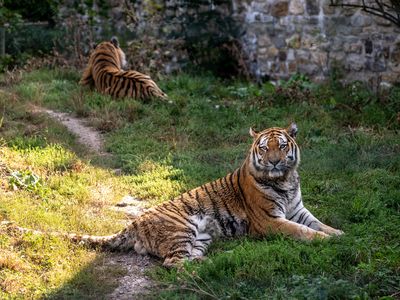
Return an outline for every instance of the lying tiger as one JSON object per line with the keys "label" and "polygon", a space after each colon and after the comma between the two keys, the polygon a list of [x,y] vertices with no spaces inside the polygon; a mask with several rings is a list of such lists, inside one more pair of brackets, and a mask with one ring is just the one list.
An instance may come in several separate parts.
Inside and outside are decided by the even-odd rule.
{"label": "lying tiger", "polygon": [[124,71],[123,69],[126,65],[125,54],[119,46],[118,39],[114,37],[109,41],[103,42],[96,46],[90,56],[88,64],[80,81],[80,84],[94,87],[99,91],[104,94],[110,95],[116,98],[128,97],[132,97],[136,99],[147,99],[152,97],[165,99],[168,97],[149,76],[133,70]]}
{"label": "lying tiger", "polygon": [[[176,266],[187,260],[202,259],[213,239],[248,235],[261,237],[274,233],[279,233],[303,240],[311,240],[317,238],[326,238],[333,235],[339,235],[343,232],[326,225],[313,216],[303,205],[297,168],[300,160],[300,152],[295,140],[297,127],[293,122],[287,129],[272,127],[259,132],[250,129],[250,134],[254,140],[247,157],[241,167],[224,177],[191,190],[172,200],[150,209],[141,214],[127,227],[120,232],[110,236],[83,236],[71,234],[66,235],[72,240],[111,250],[134,250],[140,254],[148,253],[162,258],[164,267]],[[21,231],[28,231],[19,227],[14,227]]]}

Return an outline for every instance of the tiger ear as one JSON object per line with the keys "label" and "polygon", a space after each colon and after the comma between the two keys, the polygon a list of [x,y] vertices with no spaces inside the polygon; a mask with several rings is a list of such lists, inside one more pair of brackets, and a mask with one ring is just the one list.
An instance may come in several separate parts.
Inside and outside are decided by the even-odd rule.
{"label": "tiger ear", "polygon": [[251,137],[256,138],[258,136],[258,132],[256,131],[251,127],[250,126],[249,132],[250,136],[253,136]]}
{"label": "tiger ear", "polygon": [[293,138],[297,138],[296,137],[298,131],[298,128],[296,124],[297,123],[292,122],[286,129],[287,133]]}
{"label": "tiger ear", "polygon": [[117,37],[113,36],[111,39],[111,43],[117,48],[119,48],[119,42]]}
{"label": "tiger ear", "polygon": [[91,43],[92,50],[96,49],[97,45],[97,43]]}

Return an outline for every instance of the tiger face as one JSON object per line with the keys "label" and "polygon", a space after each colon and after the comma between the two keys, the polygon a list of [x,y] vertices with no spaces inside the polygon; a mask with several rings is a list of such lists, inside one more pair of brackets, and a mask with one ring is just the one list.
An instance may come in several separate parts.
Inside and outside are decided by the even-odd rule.
{"label": "tiger face", "polygon": [[287,128],[281,128],[273,127],[260,132],[257,132],[250,128],[250,134],[254,139],[250,152],[249,158],[250,162],[250,168],[252,175],[259,179],[276,179],[284,177],[292,170],[296,168],[300,160],[300,155],[298,147],[295,141],[295,137],[297,132],[297,125],[293,123]]}

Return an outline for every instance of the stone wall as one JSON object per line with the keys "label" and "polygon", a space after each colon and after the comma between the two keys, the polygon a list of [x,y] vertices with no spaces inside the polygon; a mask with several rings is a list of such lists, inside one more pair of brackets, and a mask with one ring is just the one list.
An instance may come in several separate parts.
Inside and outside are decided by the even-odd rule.
{"label": "stone wall", "polygon": [[[371,86],[376,87],[381,84],[391,84],[400,81],[400,28],[384,19],[365,13],[358,9],[329,7],[329,0],[202,0],[130,1],[130,9],[126,7],[125,1],[111,0],[102,0],[108,4],[108,16],[99,16],[95,18],[96,32],[100,35],[102,27],[109,28],[133,40],[151,36],[164,39],[169,46],[168,53],[164,58],[167,71],[179,69],[179,64],[185,64],[190,56],[174,49],[175,39],[204,39],[204,32],[211,32],[217,36],[239,40],[246,55],[246,63],[249,70],[258,80],[271,79],[286,79],[296,73],[306,74],[315,81],[324,81],[334,72],[341,73],[347,81],[359,80],[368,82]],[[206,13],[218,18],[204,21],[200,17]],[[95,0],[90,10],[100,10]],[[71,13],[71,5],[63,12]],[[79,0],[68,0],[75,5]]]}
{"label": "stone wall", "polygon": [[241,20],[245,29],[245,34],[241,38],[248,54],[252,72],[259,77],[269,76],[275,79],[286,78],[297,72],[305,74],[317,81],[325,80],[334,71],[340,71],[348,81],[359,80],[366,81],[373,85],[400,82],[400,28],[382,18],[376,17],[365,13],[358,9],[340,8],[329,7],[329,0],[261,0],[247,1],[233,0],[234,9],[238,20]]}

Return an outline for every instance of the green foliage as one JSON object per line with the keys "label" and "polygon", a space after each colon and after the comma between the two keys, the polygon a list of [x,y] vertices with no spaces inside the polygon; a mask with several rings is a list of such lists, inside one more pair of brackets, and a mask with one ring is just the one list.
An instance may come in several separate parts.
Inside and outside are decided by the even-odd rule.
{"label": "green foliage", "polygon": [[13,62],[14,61],[12,56],[8,54],[3,55],[5,56],[0,57],[0,72],[3,72],[7,70],[8,68]]}
{"label": "green foliage", "polygon": [[3,7],[9,11],[19,15],[24,19],[35,22],[36,21],[49,21],[53,22],[57,12],[59,1],[55,0],[28,0],[30,1],[22,0],[2,0]]}
{"label": "green foliage", "polygon": [[30,171],[20,172],[21,171],[16,171],[11,173],[9,180],[9,184],[11,184],[14,190],[21,188],[30,190],[34,190],[40,187],[40,177]]}
{"label": "green foliage", "polygon": [[0,26],[4,26],[6,24],[10,24],[11,22],[11,26],[13,26],[20,23],[21,21],[21,15],[17,12],[10,9],[4,5],[4,1],[1,1],[0,4]]}
{"label": "green foliage", "polygon": [[45,54],[50,54],[54,48],[60,45],[60,42],[65,33],[62,30],[54,28],[50,28],[46,25],[20,25],[8,28],[6,36],[6,52],[14,57],[14,64],[18,63],[21,65],[27,60],[25,59],[35,56],[42,56]]}
{"label": "green foliage", "polygon": [[[0,62],[0,72],[4,72],[5,70],[24,65],[32,56],[40,56],[51,53],[54,47],[59,45],[62,40],[63,31],[54,28],[55,21],[54,20],[56,16],[59,2],[51,0],[41,1],[34,0],[26,1],[2,0],[0,4],[0,26],[6,25],[5,43],[7,56],[2,58]],[[23,22],[37,22],[39,21],[47,21],[50,25],[24,25]]]}

